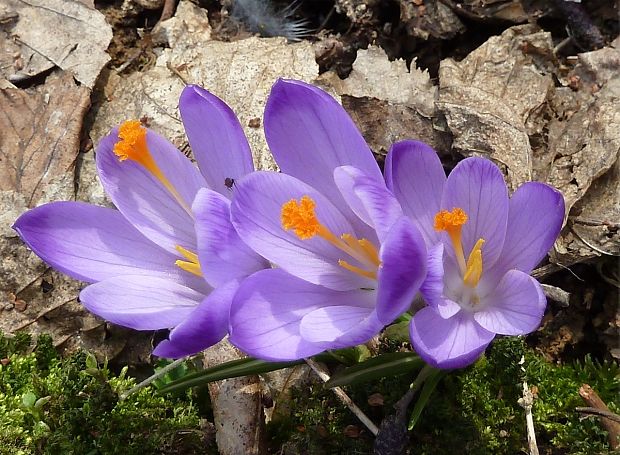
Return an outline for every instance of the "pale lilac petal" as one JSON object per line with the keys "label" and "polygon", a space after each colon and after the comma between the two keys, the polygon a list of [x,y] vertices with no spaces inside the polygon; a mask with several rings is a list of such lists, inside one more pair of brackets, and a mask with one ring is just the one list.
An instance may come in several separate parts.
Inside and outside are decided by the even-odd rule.
{"label": "pale lilac petal", "polygon": [[[376,232],[379,241],[383,242],[392,226],[403,214],[398,202],[387,188],[383,182],[367,176],[361,171],[351,166],[343,166],[335,169],[334,174],[334,179],[344,199],[355,214]],[[372,241],[373,237],[367,239]]]}
{"label": "pale lilac petal", "polygon": [[169,339],[159,343],[152,353],[156,356],[170,358],[178,358],[197,353],[219,342],[228,332],[229,313],[232,300],[240,284],[240,280],[233,280],[217,288],[196,307],[187,318],[173,329],[169,335]]}
{"label": "pale lilac petal", "polygon": [[427,269],[426,264],[427,252],[423,237],[412,221],[405,217],[401,217],[393,226],[381,247],[380,254],[381,265],[378,274],[377,303],[376,311],[378,319],[385,324],[390,323],[410,307],[425,278]]}
{"label": "pale lilac petal", "polygon": [[546,306],[546,299],[538,282],[526,273],[516,270],[510,270],[503,277],[493,292],[480,301],[481,309],[474,314],[475,320],[484,328],[495,333],[506,335],[521,335],[531,333],[540,325]]}
{"label": "pale lilac petal", "polygon": [[438,243],[429,250],[427,258],[427,274],[425,279],[420,288],[420,292],[428,305],[434,308],[444,318],[449,318],[455,315],[461,308],[455,301],[445,297],[444,292],[444,280],[445,276],[443,251],[445,246],[441,243]]}
{"label": "pale lilac petal", "polygon": [[199,260],[203,276],[207,282],[216,287],[236,278],[242,278],[269,266],[267,261],[248,247],[240,238],[234,228],[230,219],[230,201],[220,194],[212,190],[204,188],[199,191],[192,207],[196,220],[196,230]]}
{"label": "pale lilac petal", "polygon": [[505,272],[510,269],[516,269],[528,273],[542,260],[551,248],[561,229],[564,216],[564,200],[561,193],[548,185],[537,182],[528,182],[519,187],[510,200],[506,238],[499,262],[496,266],[503,266]]}
{"label": "pale lilac petal", "polygon": [[267,102],[264,121],[266,138],[272,153],[282,172],[292,175],[326,194],[338,194],[337,189],[332,179],[332,171],[339,166],[351,164],[373,178],[382,179],[380,170],[368,146],[352,120],[341,105],[327,93],[320,89],[301,81],[280,79],[274,84]]}
{"label": "pale lilac petal", "polygon": [[186,209],[178,202],[159,180],[139,164],[128,159],[121,162],[113,151],[113,146],[118,140],[116,130],[102,140],[97,148],[96,160],[99,176],[106,192],[116,206],[131,223],[148,238],[167,250],[174,252],[176,244],[195,251],[195,236],[192,217],[187,213],[198,190],[206,184],[198,169],[179,151],[165,139],[150,130],[147,134],[147,141],[149,149],[162,172],[176,189],[184,201]]}
{"label": "pale lilac petal", "polygon": [[493,339],[495,334],[481,327],[474,319],[471,313],[463,311],[448,319],[444,319],[432,307],[425,307],[414,315],[410,327],[410,337],[415,350],[425,362],[434,367],[448,369],[464,367],[474,362],[482,353]]}
{"label": "pale lilac petal", "polygon": [[305,240],[298,238],[293,231],[286,231],[281,224],[281,209],[283,204],[293,199],[299,200],[304,195],[311,197],[316,203],[316,214],[319,221],[338,237],[344,233],[353,232],[349,223],[327,198],[299,180],[285,174],[270,172],[255,172],[247,176],[236,184],[235,193],[231,208],[232,221],[240,237],[256,252],[288,272],[315,284],[323,285],[336,290],[345,290],[369,287],[371,281],[347,271],[338,264],[344,253],[324,239],[318,236]]}
{"label": "pale lilac petal", "polygon": [[446,179],[445,173],[437,153],[427,144],[417,141],[408,140],[395,143],[391,148],[387,156],[385,164],[385,175],[386,183],[402,206],[403,212],[417,222],[422,233],[428,245],[433,245],[439,241],[439,235],[434,229],[434,217],[441,207],[441,201]]}
{"label": "pale lilac petal", "polygon": [[230,199],[233,194],[225,184],[226,178],[239,179],[254,170],[251,151],[242,127],[234,113],[229,106],[217,97],[201,87],[194,85],[187,85],[182,93],[179,102],[179,109],[191,148],[202,173],[209,187]]}
{"label": "pale lilac petal", "polygon": [[[448,177],[445,187],[441,205],[442,209],[451,210],[456,207],[463,209],[469,217],[462,230],[462,240],[465,257],[468,257],[475,243],[482,237],[485,241],[482,248],[483,266],[488,270],[500,256],[506,233],[508,214],[508,193],[502,174],[495,164],[488,160],[480,158],[467,158],[459,163]],[[453,255],[453,248],[447,248],[446,253]]]}
{"label": "pale lilac petal", "polygon": [[314,343],[303,338],[300,333],[300,325],[304,316],[317,309],[330,305],[353,306],[359,305],[361,291],[335,291],[321,286],[317,286],[288,274],[283,269],[268,269],[256,273],[243,281],[233,301],[230,313],[230,341],[248,355],[267,360],[294,360],[314,355],[330,347],[329,343]]}
{"label": "pale lilac petal", "polygon": [[[368,318],[374,310],[372,308],[355,306],[326,306],[313,311],[305,315],[301,321],[300,328],[300,334],[307,341],[319,343],[324,342],[328,342],[332,343],[345,335],[350,336],[352,331],[359,332],[363,325],[364,320]],[[359,344],[373,337],[381,329],[381,325],[374,331],[362,330],[359,342],[352,344]]]}
{"label": "pale lilac petal", "polygon": [[129,276],[114,277],[91,285],[80,292],[80,299],[83,305],[90,311],[108,321],[119,325],[139,330],[154,330],[174,327],[186,319],[203,299],[204,295],[191,289],[163,278],[155,277],[129,275]]}
{"label": "pale lilac petal", "polygon": [[160,248],[138,232],[123,216],[119,211],[78,202],[53,202],[28,211],[19,217],[13,226],[24,241],[36,254],[52,267],[76,279],[89,282],[101,281],[115,276],[134,275],[156,275],[183,283],[190,284],[196,281],[175,265],[177,257]]}

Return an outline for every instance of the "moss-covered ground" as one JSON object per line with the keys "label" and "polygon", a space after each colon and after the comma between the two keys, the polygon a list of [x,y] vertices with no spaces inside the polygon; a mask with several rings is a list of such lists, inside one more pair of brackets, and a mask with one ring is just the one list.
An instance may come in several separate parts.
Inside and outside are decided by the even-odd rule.
{"label": "moss-covered ground", "polygon": [[[123,400],[118,396],[136,383],[123,368],[116,376],[104,365],[98,365],[91,354],[78,353],[66,358],[59,357],[49,337],[42,336],[34,343],[27,334],[0,339],[0,455],[61,454],[184,454],[215,453],[213,442],[204,429],[205,406],[198,408],[196,397],[189,392],[175,396],[160,396],[149,386]],[[518,403],[525,380],[536,393],[533,414],[541,454],[610,454],[607,434],[595,418],[582,418],[574,409],[584,405],[577,392],[583,383],[591,384],[614,413],[620,411],[620,370],[617,364],[595,362],[588,357],[583,361],[561,365],[548,363],[517,337],[497,340],[486,355],[470,368],[445,376],[435,390],[418,423],[409,436],[409,451],[415,454],[527,454],[524,412]],[[348,410],[321,383],[293,392],[292,413],[268,424],[269,453],[292,454],[358,454],[371,452],[373,439]],[[405,392],[413,378],[403,375],[345,388],[353,399],[374,420],[379,422]],[[374,406],[369,405],[370,396],[375,396]],[[376,403],[376,396],[382,397],[383,405]]]}

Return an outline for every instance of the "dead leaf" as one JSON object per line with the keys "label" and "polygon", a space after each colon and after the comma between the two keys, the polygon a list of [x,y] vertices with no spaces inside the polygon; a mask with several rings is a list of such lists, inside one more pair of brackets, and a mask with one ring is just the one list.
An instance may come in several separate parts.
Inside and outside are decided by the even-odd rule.
{"label": "dead leaf", "polygon": [[358,127],[371,148],[377,154],[386,155],[394,142],[410,139],[420,140],[432,146],[440,155],[444,155],[449,149],[449,137],[433,127],[432,120],[420,115],[416,109],[406,104],[395,104],[385,101],[366,97],[358,98],[342,95],[342,101],[343,105]]}
{"label": "dead leaf", "polygon": [[0,152],[3,164],[0,168],[0,191],[16,191],[25,198],[27,207],[32,207],[42,200],[71,199],[73,195],[73,174],[74,162],[79,149],[80,137],[83,116],[90,104],[90,93],[86,87],[76,86],[71,75],[67,73],[49,76],[45,84],[32,90],[6,89],[0,91]]}
{"label": "dead leaf", "polygon": [[522,0],[487,0],[483,1],[477,0],[466,0],[462,1],[442,0],[443,3],[450,6],[451,9],[459,14],[478,21],[491,20],[503,20],[518,23],[522,23],[527,21],[531,18],[524,9]]}
{"label": "dead leaf", "polygon": [[21,45],[21,57],[27,65],[19,72],[27,76],[34,76],[51,68],[55,65],[73,74],[77,80],[91,89],[101,70],[110,59],[106,51],[112,38],[112,29],[101,13],[84,2],[73,0],[6,0],[11,10],[19,16],[12,33]]}
{"label": "dead leaf", "polygon": [[562,191],[565,198],[567,214],[572,207],[586,192],[594,180],[610,169],[620,153],[620,112],[617,107],[620,102],[620,77],[609,81],[600,91],[595,94],[591,102],[584,105],[559,127],[553,129],[549,139],[550,155],[554,157],[547,180],[552,185]]}
{"label": "dead leaf", "polygon": [[354,97],[370,97],[396,104],[406,104],[418,110],[420,114],[428,118],[433,117],[435,110],[434,104],[438,89],[432,84],[428,71],[417,69],[415,60],[410,63],[411,70],[408,69],[405,60],[390,61],[384,50],[377,46],[369,46],[367,50],[359,50],[351,72],[347,78],[343,80],[338,77],[332,72],[325,73],[318,80],[329,84],[335,90],[338,95],[348,95]]}
{"label": "dead leaf", "polygon": [[535,26],[525,25],[510,28],[500,35],[490,39],[460,62],[448,58],[441,62],[439,75],[440,85],[438,106],[445,116],[450,131],[454,137],[453,146],[467,156],[476,154],[485,156],[504,166],[506,170],[508,183],[513,190],[521,184],[532,179],[533,160],[529,137],[542,131],[545,124],[544,113],[547,99],[554,89],[552,77],[544,66],[549,64],[549,58],[553,59],[551,37],[549,33],[537,31]]}
{"label": "dead leaf", "polygon": [[553,262],[559,263],[566,266],[602,255],[613,256],[620,256],[620,202],[618,198],[620,191],[620,161],[616,161],[615,165],[604,175],[594,181],[584,196],[574,206],[569,217],[567,225],[555,246],[555,253],[552,258]]}

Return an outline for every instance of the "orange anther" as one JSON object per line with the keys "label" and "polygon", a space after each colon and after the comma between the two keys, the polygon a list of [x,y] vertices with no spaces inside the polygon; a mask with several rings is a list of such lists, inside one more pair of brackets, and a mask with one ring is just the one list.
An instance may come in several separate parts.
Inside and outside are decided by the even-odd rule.
{"label": "orange anther", "polygon": [[282,205],[281,214],[281,222],[284,229],[289,230],[293,229],[296,235],[301,239],[305,240],[314,237],[318,232],[321,226],[315,214],[315,201],[310,197],[306,195],[299,200],[292,199]]}

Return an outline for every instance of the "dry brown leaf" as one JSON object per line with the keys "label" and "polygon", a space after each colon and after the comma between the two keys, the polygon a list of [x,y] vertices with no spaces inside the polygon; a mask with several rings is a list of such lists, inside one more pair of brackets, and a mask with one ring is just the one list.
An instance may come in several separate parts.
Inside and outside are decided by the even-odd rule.
{"label": "dry brown leaf", "polygon": [[318,80],[331,85],[338,95],[348,95],[354,97],[369,97],[397,104],[406,104],[415,109],[422,115],[428,118],[433,117],[435,110],[434,104],[438,89],[432,84],[428,71],[417,69],[415,59],[411,64],[411,72],[404,60],[390,61],[384,50],[377,46],[369,46],[368,50],[359,50],[351,72],[347,78],[343,80],[337,77],[336,73],[328,72],[321,76]]}
{"label": "dry brown leaf", "polygon": [[548,33],[537,31],[536,27],[528,25],[509,28],[501,35],[490,39],[460,62],[448,59],[442,61],[440,67],[440,86],[438,107],[445,115],[449,129],[454,136],[453,147],[468,155],[478,154],[488,157],[505,167],[509,186],[514,189],[522,183],[532,179],[533,159],[528,135],[540,133],[543,129],[545,121],[543,116],[547,98],[553,90],[553,81],[550,74],[541,67],[541,61],[553,59],[551,38]]}
{"label": "dry brown leaf", "polygon": [[26,64],[13,78],[18,77],[20,73],[26,76],[33,76],[49,69],[55,65],[73,74],[77,80],[91,89],[102,68],[110,59],[106,51],[112,38],[112,30],[102,14],[84,2],[73,0],[6,0],[12,11],[18,15],[18,19],[11,32],[21,44],[21,57]]}
{"label": "dry brown leaf", "polygon": [[554,128],[549,140],[550,155],[554,157],[547,181],[564,193],[567,214],[572,207],[586,192],[594,180],[610,169],[620,153],[620,111],[618,107],[620,100],[620,78],[611,79],[594,97],[592,101],[584,105],[558,128]]}
{"label": "dry brown leaf", "polygon": [[69,199],[73,197],[73,174],[74,164],[79,148],[82,119],[90,103],[90,94],[87,88],[76,86],[71,75],[66,73],[49,77],[45,84],[32,90],[6,89],[0,91],[0,152],[3,164],[0,168],[0,191],[14,190],[25,198],[27,207],[32,207],[42,200]]}
{"label": "dry brown leaf", "polygon": [[487,19],[501,20],[510,21],[516,23],[522,23],[528,21],[530,18],[524,9],[522,0],[487,0],[483,1],[477,0],[451,1],[453,0],[441,0],[459,14],[479,21]]}

